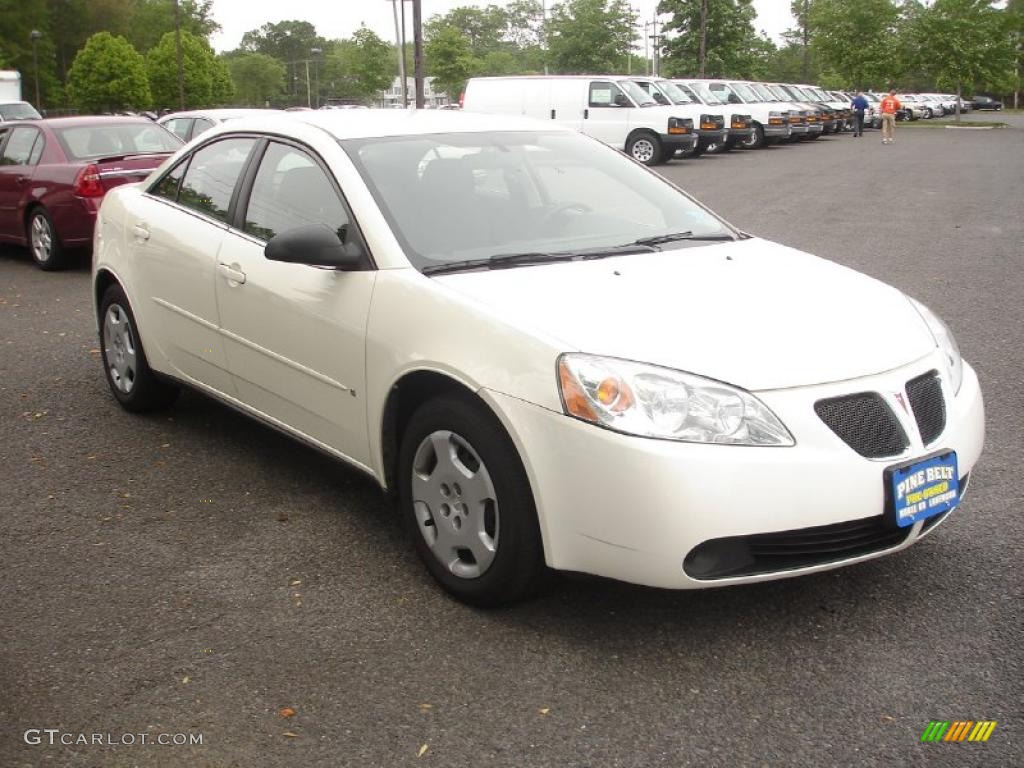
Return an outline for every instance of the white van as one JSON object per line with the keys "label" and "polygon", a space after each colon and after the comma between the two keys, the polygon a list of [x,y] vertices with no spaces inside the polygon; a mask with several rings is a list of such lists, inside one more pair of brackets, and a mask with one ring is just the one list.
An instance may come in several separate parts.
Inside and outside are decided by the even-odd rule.
{"label": "white van", "polygon": [[744,147],[754,149],[772,143],[789,139],[797,132],[807,133],[807,126],[800,123],[800,117],[795,114],[796,109],[794,105],[767,102],[747,86],[741,83],[689,78],[673,80],[675,84],[690,89],[702,99],[715,99],[737,106],[751,115],[754,129],[749,137],[741,143]]}
{"label": "white van", "polygon": [[[629,78],[617,76],[529,76],[516,77],[473,78],[467,84],[463,104],[463,110],[492,114],[525,115],[572,128],[623,151],[645,165],[653,165],[669,160],[677,151],[688,152],[696,146],[700,134],[694,126],[704,118],[700,110],[690,106],[660,106]],[[707,115],[710,122],[717,116]]]}
{"label": "white van", "polygon": [[706,151],[711,154],[727,151],[741,142],[749,140],[753,132],[751,115],[747,112],[742,112],[733,106],[708,94],[709,98],[705,100],[691,90],[685,89],[666,79],[646,77],[634,77],[633,80],[660,104],[667,105],[691,105],[707,113],[721,116],[723,121],[720,127],[713,124],[701,123],[698,129],[699,138],[697,154]]}

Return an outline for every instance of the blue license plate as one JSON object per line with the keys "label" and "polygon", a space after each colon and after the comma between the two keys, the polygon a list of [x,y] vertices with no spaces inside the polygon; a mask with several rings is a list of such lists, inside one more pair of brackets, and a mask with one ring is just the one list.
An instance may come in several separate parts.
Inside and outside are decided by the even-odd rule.
{"label": "blue license plate", "polygon": [[895,524],[900,527],[910,526],[917,522],[953,509],[959,502],[959,476],[956,452],[950,451],[902,465],[888,468],[885,473],[887,496]]}

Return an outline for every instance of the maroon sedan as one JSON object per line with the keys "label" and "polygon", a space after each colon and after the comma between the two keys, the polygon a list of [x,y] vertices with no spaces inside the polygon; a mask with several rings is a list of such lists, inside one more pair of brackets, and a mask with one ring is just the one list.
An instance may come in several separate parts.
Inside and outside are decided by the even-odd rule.
{"label": "maroon sedan", "polygon": [[45,270],[60,269],[65,263],[68,249],[91,245],[96,214],[107,190],[120,184],[142,180],[183,144],[178,138],[160,126],[144,118],[118,117],[78,117],[0,123],[0,241],[28,246],[37,265]]}

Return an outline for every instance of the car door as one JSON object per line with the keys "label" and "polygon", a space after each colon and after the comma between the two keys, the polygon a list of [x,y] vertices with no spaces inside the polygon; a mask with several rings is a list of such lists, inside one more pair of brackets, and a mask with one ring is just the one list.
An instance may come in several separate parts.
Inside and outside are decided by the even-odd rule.
{"label": "car door", "polygon": [[9,136],[2,143],[0,154],[0,237],[6,240],[21,240],[25,235],[25,229],[21,214],[23,202],[28,196],[31,182],[42,148],[41,132],[33,126],[16,126],[8,130]]}
{"label": "car door", "polygon": [[231,136],[202,145],[154,182],[144,195],[133,201],[126,234],[137,265],[137,302],[144,302],[143,316],[149,320],[143,330],[148,334],[147,343],[155,343],[178,376],[233,396],[234,388],[227,366],[225,346],[220,334],[215,289],[216,266],[235,196],[236,187],[250,155],[260,140],[250,136]]}
{"label": "car door", "polygon": [[619,149],[624,148],[626,138],[629,132],[630,116],[633,106],[628,97],[613,81],[590,81],[588,85],[587,102],[581,129],[584,133]]}
{"label": "car door", "polygon": [[268,142],[259,164],[249,172],[250,182],[240,201],[236,226],[223,241],[218,262],[216,293],[229,365],[240,400],[254,409],[363,465],[370,464],[365,399],[365,331],[376,272],[372,270],[345,272],[305,265],[268,261],[263,252],[268,241],[276,235],[307,224],[325,224],[345,239],[361,237],[330,171],[312,150],[302,145],[274,140]]}

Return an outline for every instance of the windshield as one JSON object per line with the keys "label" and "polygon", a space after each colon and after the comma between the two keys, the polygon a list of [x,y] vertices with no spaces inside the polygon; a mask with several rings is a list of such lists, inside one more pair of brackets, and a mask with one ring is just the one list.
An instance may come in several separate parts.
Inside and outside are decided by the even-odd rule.
{"label": "windshield", "polygon": [[41,119],[40,115],[29,103],[10,103],[8,104],[0,104],[0,118],[7,120]]}
{"label": "windshield", "polygon": [[752,89],[758,97],[760,101],[768,102],[779,101],[778,97],[773,94],[767,87],[762,84],[755,84],[750,85]]}
{"label": "windshield", "polygon": [[642,88],[632,80],[622,80],[616,82],[630,97],[635,103],[642,107],[647,106],[657,106],[657,101]]}
{"label": "windshield", "polygon": [[741,98],[743,102],[749,103],[758,101],[757,96],[749,86],[745,84],[736,82],[729,82],[729,88]]}
{"label": "windshield", "polygon": [[[659,177],[618,152],[578,134],[569,132],[491,132],[438,134],[344,140],[340,142],[360,172],[412,264],[419,270],[464,260],[523,253],[550,253],[622,246],[640,239],[687,232],[696,237],[736,236],[724,223]],[[694,243],[682,241],[660,246],[667,249],[693,247]]]}
{"label": "windshield", "polygon": [[719,93],[712,90],[707,83],[699,82],[695,82],[678,86],[681,88],[694,95],[695,100],[700,101],[708,105],[724,105],[729,103],[725,93]]}
{"label": "windshield", "polygon": [[672,101],[675,104],[690,104],[695,102],[694,98],[677,85],[667,80],[659,80],[656,84]]}
{"label": "windshield", "polygon": [[136,122],[114,123],[107,122],[100,124],[53,128],[69,160],[81,160],[128,155],[167,153],[175,152],[183,143],[180,139],[162,127],[150,122]]}
{"label": "windshield", "polygon": [[792,101],[794,97],[781,86],[775,85],[768,86],[771,92],[775,94],[778,99],[782,101]]}

